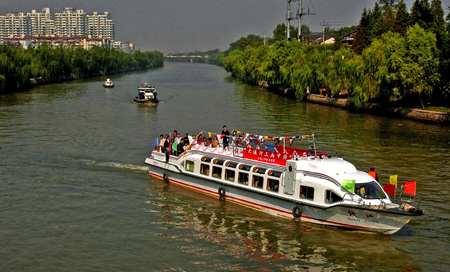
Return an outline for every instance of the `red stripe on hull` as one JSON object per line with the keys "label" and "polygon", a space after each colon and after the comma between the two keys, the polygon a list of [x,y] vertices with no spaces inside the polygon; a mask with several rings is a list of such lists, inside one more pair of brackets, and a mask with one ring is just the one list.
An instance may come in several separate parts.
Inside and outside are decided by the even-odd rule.
{"label": "red stripe on hull", "polygon": [[[239,203],[246,204],[250,206],[267,209],[282,213],[287,215],[292,216],[292,213],[284,210],[282,210],[268,206],[253,202],[243,199],[230,196],[226,196],[229,198]],[[303,215],[301,215],[301,218],[312,220],[325,223],[331,225],[349,228],[360,229],[368,229],[365,227],[336,222],[311,217]],[[203,192],[209,194],[215,195],[219,195],[218,192],[213,191],[205,189],[201,187],[196,186],[184,183],[169,177],[169,181],[184,187]],[[163,179],[163,176],[150,172],[149,175],[158,178]]]}

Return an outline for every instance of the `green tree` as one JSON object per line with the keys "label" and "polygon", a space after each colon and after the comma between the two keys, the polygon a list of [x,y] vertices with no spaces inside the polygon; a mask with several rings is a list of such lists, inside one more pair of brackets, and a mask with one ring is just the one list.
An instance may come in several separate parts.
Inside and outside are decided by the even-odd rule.
{"label": "green tree", "polygon": [[361,54],[364,49],[369,46],[372,41],[373,23],[372,13],[370,10],[368,11],[364,8],[363,13],[357,31],[356,36],[354,42],[354,48],[355,52]]}
{"label": "green tree", "polygon": [[410,19],[409,24],[411,26],[415,26],[413,25],[417,24],[424,29],[429,29],[433,27],[433,17],[431,13],[431,9],[428,0],[415,0],[411,9]]}
{"label": "green tree", "polygon": [[285,24],[278,24],[276,28],[274,29],[273,34],[273,38],[269,39],[270,44],[271,43],[274,43],[278,41],[286,40],[286,30],[287,28]]}
{"label": "green tree", "polygon": [[395,32],[396,24],[395,26],[396,20],[394,11],[392,7],[389,7],[386,11],[385,16],[384,14],[385,18],[384,22],[385,24],[383,28],[384,29],[383,33],[389,32],[390,31]]}
{"label": "green tree", "polygon": [[406,31],[409,25],[409,14],[407,10],[406,5],[403,0],[401,0],[396,7],[396,11],[394,27],[394,32],[401,34],[403,37],[406,33]]}
{"label": "green tree", "polygon": [[431,2],[430,11],[432,19],[432,30],[435,31],[439,31],[437,30],[444,32],[446,31],[445,24],[444,16],[444,12],[442,8],[442,5],[440,0],[432,0]]}
{"label": "green tree", "polygon": [[440,76],[438,72],[439,66],[438,51],[436,45],[436,39],[434,34],[428,31],[426,31],[417,24],[408,29],[406,39],[406,52],[404,59],[404,64],[400,69],[400,77],[405,90],[417,94],[420,99],[421,104],[424,109],[424,100],[429,100],[433,90],[433,88],[439,81]]}

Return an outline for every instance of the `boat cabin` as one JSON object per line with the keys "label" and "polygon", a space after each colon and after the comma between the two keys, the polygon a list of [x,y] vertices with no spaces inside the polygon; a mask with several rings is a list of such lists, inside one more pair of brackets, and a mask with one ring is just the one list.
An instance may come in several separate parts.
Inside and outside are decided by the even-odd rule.
{"label": "boat cabin", "polygon": [[[219,156],[195,154],[187,156],[180,162],[180,166],[193,175],[219,183],[244,189],[270,194],[275,194],[313,205],[330,206],[341,202],[345,199],[352,200],[361,198],[367,201],[387,198],[380,185],[364,172],[358,170],[350,163],[339,158],[315,157],[300,158],[286,161],[285,167],[274,165],[265,165],[219,157]],[[347,191],[341,185],[342,181],[349,175],[353,178],[357,177],[355,188],[359,189],[358,194]]]}

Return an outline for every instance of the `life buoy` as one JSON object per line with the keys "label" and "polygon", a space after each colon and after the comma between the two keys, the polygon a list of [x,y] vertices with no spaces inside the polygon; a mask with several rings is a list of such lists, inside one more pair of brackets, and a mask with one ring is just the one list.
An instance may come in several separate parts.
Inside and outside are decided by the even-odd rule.
{"label": "life buoy", "polygon": [[169,177],[165,172],[163,175],[163,181],[168,182],[169,182]]}
{"label": "life buoy", "polygon": [[296,218],[300,218],[302,214],[302,210],[301,207],[295,206],[292,211],[292,213],[295,219]]}
{"label": "life buoy", "polygon": [[226,199],[225,190],[223,187],[220,187],[218,191],[219,197],[220,200],[224,200]]}

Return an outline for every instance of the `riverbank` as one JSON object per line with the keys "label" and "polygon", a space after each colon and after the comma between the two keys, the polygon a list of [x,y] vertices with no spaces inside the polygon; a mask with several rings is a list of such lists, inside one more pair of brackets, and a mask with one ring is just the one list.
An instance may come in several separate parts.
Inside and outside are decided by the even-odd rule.
{"label": "riverbank", "polygon": [[[79,79],[83,79],[94,78],[98,77],[114,75],[124,73],[123,69],[119,69],[116,71],[110,71],[110,72],[106,74],[100,71],[99,73],[85,74],[81,77],[83,78],[78,78],[75,74],[65,75],[61,76],[54,80],[49,80],[45,78],[40,77],[38,78],[30,78],[28,87],[15,90],[14,92],[19,92],[31,89],[31,88],[42,85],[57,83],[76,80]],[[154,67],[148,66],[144,68],[138,67],[132,67],[128,72],[144,71],[153,68],[157,68],[159,67]]]}
{"label": "riverbank", "polygon": [[[363,112],[368,113],[384,116],[399,118],[404,118],[424,122],[446,125],[450,125],[450,114],[448,113],[425,110],[409,108],[404,108],[400,107],[396,108],[387,108],[380,105],[376,103],[367,103],[362,110]],[[315,94],[310,94],[307,98],[308,102],[316,103],[338,107],[353,111],[354,109],[353,101],[347,99],[327,97],[327,96]]]}

